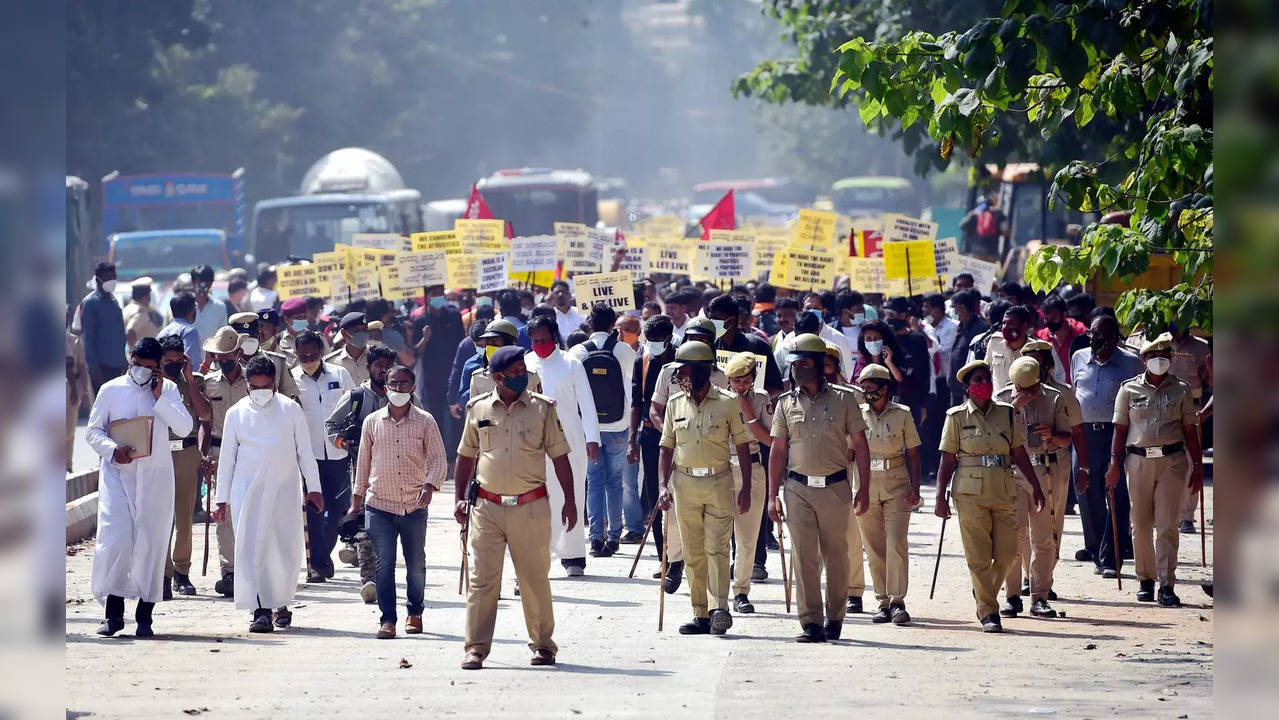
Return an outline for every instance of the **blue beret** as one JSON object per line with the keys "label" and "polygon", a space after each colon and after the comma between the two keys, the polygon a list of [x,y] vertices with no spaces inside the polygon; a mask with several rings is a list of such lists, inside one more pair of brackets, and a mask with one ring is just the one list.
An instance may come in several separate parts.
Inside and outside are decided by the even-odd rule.
{"label": "blue beret", "polygon": [[517,345],[510,345],[497,349],[489,359],[489,368],[491,372],[502,372],[517,360],[521,360],[525,353],[525,349]]}

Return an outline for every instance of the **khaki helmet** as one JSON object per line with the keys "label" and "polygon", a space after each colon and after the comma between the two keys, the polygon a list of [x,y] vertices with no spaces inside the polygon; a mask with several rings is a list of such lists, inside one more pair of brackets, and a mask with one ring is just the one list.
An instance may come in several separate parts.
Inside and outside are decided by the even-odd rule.
{"label": "khaki helmet", "polygon": [[686,335],[691,331],[696,334],[699,333],[707,335],[713,340],[716,338],[716,330],[714,324],[709,318],[702,317],[690,318],[684,330]]}
{"label": "khaki helmet", "polygon": [[826,341],[825,353],[829,356],[834,358],[838,362],[842,362],[842,351],[840,347],[834,343],[829,341]]}
{"label": "khaki helmet", "polygon": [[1040,364],[1034,357],[1022,356],[1012,362],[1009,369],[1009,377],[1016,386],[1023,389],[1032,387],[1040,381]]}
{"label": "khaki helmet", "polygon": [[872,363],[863,368],[858,378],[859,382],[870,380],[874,380],[884,382],[889,382],[893,379],[888,368],[882,365],[876,363]]}
{"label": "khaki helmet", "polygon": [[518,340],[518,331],[512,323],[503,319],[496,319],[489,322],[480,338],[487,338],[494,337],[500,334],[507,337],[513,342]]}
{"label": "khaki helmet", "polygon": [[687,363],[714,363],[716,358],[715,353],[708,344],[697,341],[686,341],[679,346],[672,366],[677,369]]}
{"label": "khaki helmet", "polygon": [[798,335],[794,338],[790,352],[795,353],[810,353],[825,354],[827,350],[826,342],[817,335],[810,333],[806,333]]}

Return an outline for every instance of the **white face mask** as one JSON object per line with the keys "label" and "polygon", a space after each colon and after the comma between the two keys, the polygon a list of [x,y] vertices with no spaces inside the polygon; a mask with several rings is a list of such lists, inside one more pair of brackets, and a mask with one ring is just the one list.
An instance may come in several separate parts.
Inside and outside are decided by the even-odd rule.
{"label": "white face mask", "polygon": [[1146,360],[1145,365],[1147,370],[1152,374],[1157,376],[1161,376],[1167,373],[1170,367],[1171,363],[1170,359],[1164,357],[1156,356]]}
{"label": "white face mask", "polygon": [[113,279],[101,283],[101,287],[104,292],[111,293],[113,292],[117,285],[117,280]]}
{"label": "white face mask", "polygon": [[129,370],[129,376],[132,381],[139,386],[143,386],[149,383],[153,376],[153,371],[148,368],[136,365],[132,365]]}
{"label": "white face mask", "polygon": [[718,341],[725,333],[725,321],[712,319],[711,321],[715,328],[715,337]]}
{"label": "white face mask", "polygon": [[646,344],[648,351],[650,355],[657,356],[662,354],[667,350],[668,344],[666,341],[661,342],[647,341]]}
{"label": "white face mask", "polygon": [[248,394],[251,402],[260,407],[265,407],[272,399],[274,395],[274,390],[270,389],[256,388],[249,390]]}
{"label": "white face mask", "polygon": [[873,356],[878,356],[881,352],[884,344],[882,340],[868,340],[864,342],[867,352]]}
{"label": "white face mask", "polygon": [[242,341],[241,348],[243,354],[247,356],[256,354],[260,346],[260,341],[256,338],[248,337]]}
{"label": "white face mask", "polygon": [[854,313],[852,317],[852,322],[854,326],[858,326],[862,325],[865,321],[866,317],[864,312],[862,313]]}
{"label": "white face mask", "polygon": [[401,407],[409,403],[413,394],[409,392],[400,392],[388,390],[386,394],[389,403],[397,407]]}

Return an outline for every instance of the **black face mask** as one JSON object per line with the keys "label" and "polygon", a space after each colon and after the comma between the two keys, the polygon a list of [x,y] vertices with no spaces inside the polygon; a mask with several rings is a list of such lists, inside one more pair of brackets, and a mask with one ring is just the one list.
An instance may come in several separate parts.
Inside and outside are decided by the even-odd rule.
{"label": "black face mask", "polygon": [[1046,327],[1052,332],[1057,332],[1063,325],[1063,321],[1046,321]]}
{"label": "black face mask", "polygon": [[230,361],[218,361],[218,365],[224,375],[230,375],[237,366],[236,361],[232,360]]}
{"label": "black face mask", "polygon": [[907,321],[899,318],[894,318],[886,321],[887,325],[895,332],[898,332],[907,327]]}
{"label": "black face mask", "polygon": [[184,363],[181,361],[174,361],[176,362],[165,363],[163,366],[163,370],[166,376],[174,380],[180,379]]}
{"label": "black face mask", "polygon": [[1109,345],[1107,339],[1099,335],[1094,334],[1089,338],[1090,346],[1094,353],[1099,352]]}

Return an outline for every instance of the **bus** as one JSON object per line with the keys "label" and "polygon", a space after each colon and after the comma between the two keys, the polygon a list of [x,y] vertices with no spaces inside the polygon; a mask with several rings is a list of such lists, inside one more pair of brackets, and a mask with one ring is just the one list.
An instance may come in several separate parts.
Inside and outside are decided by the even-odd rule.
{"label": "bus", "polygon": [[886,213],[903,214],[912,217],[920,217],[923,204],[912,183],[907,179],[898,177],[861,176],[845,178],[837,181],[831,186],[831,197],[834,210],[855,219],[865,217],[877,217]]}
{"label": "bus", "polygon": [[297,195],[259,201],[254,208],[253,245],[254,261],[277,263],[291,258],[309,258],[316,252],[331,251],[335,243],[349,243],[355,233],[391,233],[410,234],[424,229],[421,195],[417,190],[406,188],[398,170],[381,155],[362,148],[349,147],[333,151],[316,162],[304,176]]}
{"label": "bus", "polygon": [[117,233],[143,231],[165,231],[185,229],[216,229],[225,233],[228,250],[234,260],[242,259],[246,251],[246,205],[243,167],[229,174],[182,173],[125,175],[113,172],[102,178],[102,220],[100,254],[108,254],[110,238]]}
{"label": "bus", "polygon": [[510,223],[515,236],[548,235],[554,233],[554,222],[578,222],[593,228],[598,222],[598,191],[590,174],[583,170],[558,170],[547,168],[501,169],[488,178],[481,179],[475,184],[494,216]]}

